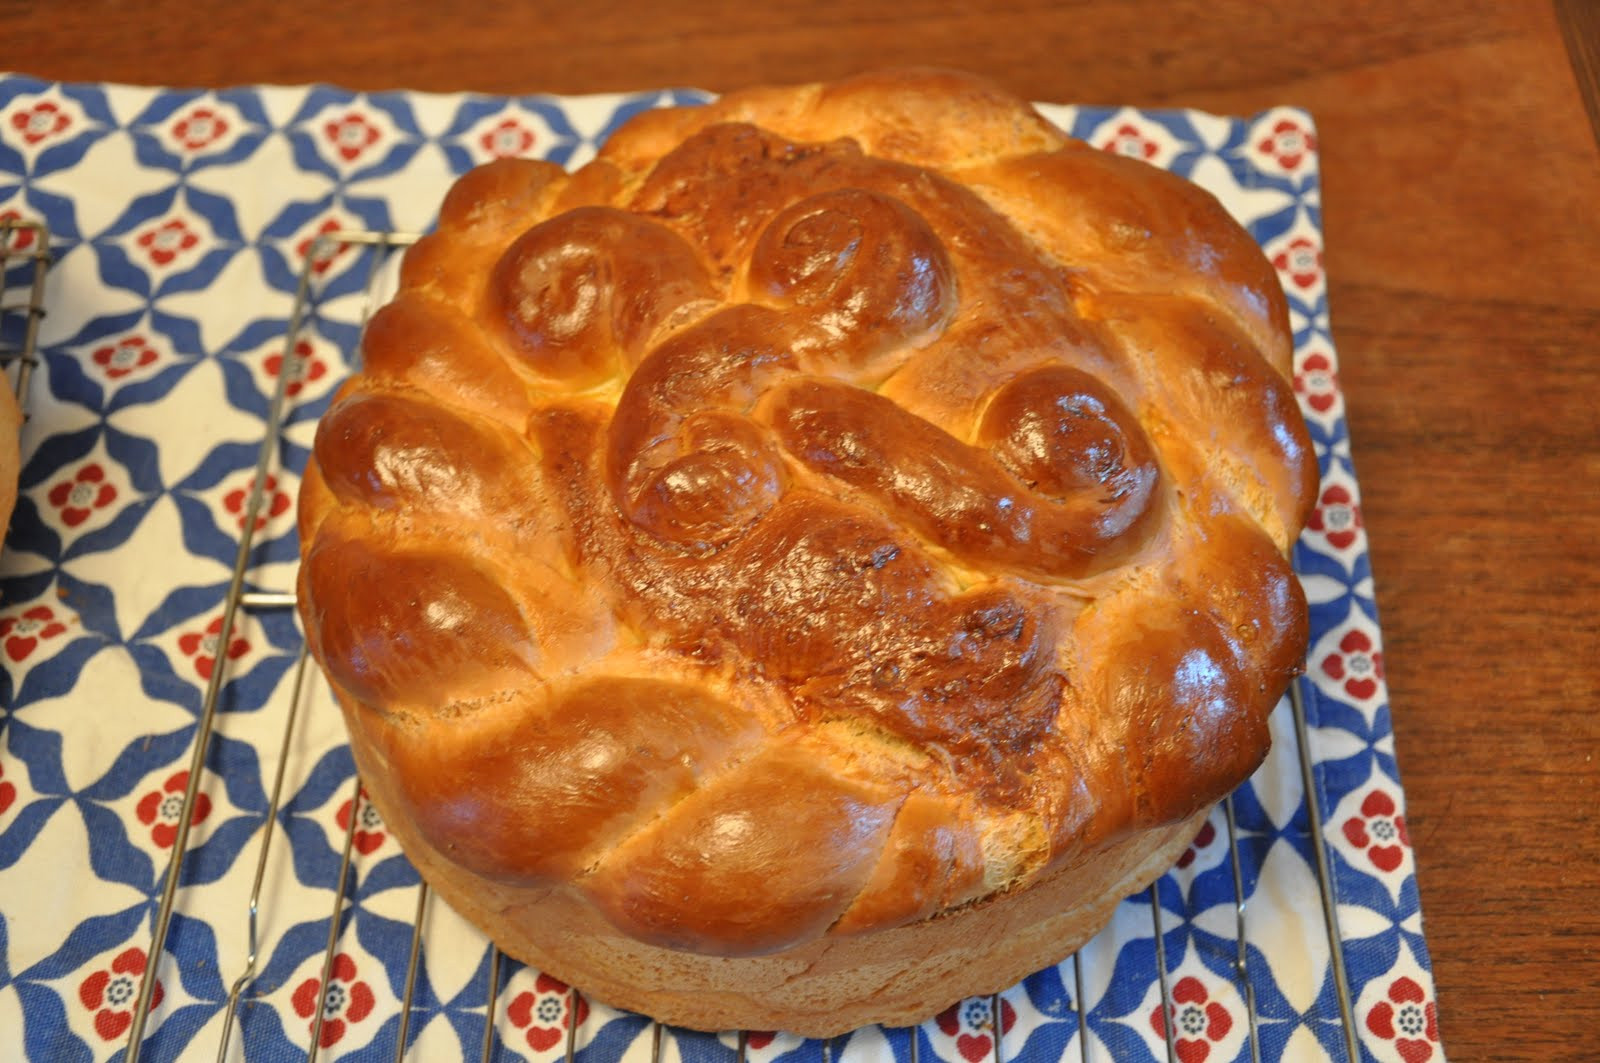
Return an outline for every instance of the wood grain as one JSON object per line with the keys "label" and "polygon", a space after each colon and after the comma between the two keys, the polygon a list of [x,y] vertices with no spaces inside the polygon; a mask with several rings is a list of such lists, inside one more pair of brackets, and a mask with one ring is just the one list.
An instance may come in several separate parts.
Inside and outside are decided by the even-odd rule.
{"label": "wood grain", "polygon": [[[670,6],[600,0],[573,5],[350,3],[314,14],[265,0],[212,4],[0,4],[0,25],[12,67],[53,78],[195,85],[328,80],[353,87],[569,93],[685,84],[720,90],[752,82],[816,79],[894,63],[957,64],[988,74],[1034,100],[1193,106],[1244,114],[1283,102],[1308,107],[1319,121],[1332,311],[1384,627],[1398,751],[1409,800],[1427,933],[1435,959],[1445,1043],[1454,1059],[1590,1060],[1600,1016],[1600,448],[1600,157],[1554,9],[1542,0],[1394,0],[1390,4],[1014,0],[816,0],[797,15],[736,0]],[[1595,54],[1593,8],[1561,0],[1577,33],[1574,52]]]}

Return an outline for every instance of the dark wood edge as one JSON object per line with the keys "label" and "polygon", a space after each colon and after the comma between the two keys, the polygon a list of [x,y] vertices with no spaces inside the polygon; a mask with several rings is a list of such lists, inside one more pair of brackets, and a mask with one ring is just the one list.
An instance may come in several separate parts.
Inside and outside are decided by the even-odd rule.
{"label": "dark wood edge", "polygon": [[1555,12],[1576,78],[1579,91],[1587,111],[1596,142],[1600,145],[1600,4],[1593,0],[1554,0]]}

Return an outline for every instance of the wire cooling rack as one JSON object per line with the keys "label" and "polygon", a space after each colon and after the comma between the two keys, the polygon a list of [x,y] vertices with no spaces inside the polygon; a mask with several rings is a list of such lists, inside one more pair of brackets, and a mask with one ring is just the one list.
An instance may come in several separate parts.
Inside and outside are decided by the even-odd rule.
{"label": "wire cooling rack", "polygon": [[4,292],[0,299],[0,365],[6,373],[14,394],[26,412],[30,377],[37,365],[36,346],[39,323],[45,314],[44,283],[50,260],[50,233],[42,222],[12,218],[0,220],[0,271],[4,278]]}
{"label": "wire cooling rack", "polygon": [[[266,889],[292,746],[314,706],[313,686],[324,682],[301,645],[285,703],[267,708],[284,714],[268,811],[259,834],[253,886],[238,922],[247,944],[243,966],[233,977],[217,1046],[217,1061],[239,1058],[238,1017],[252,997],[260,958],[268,949],[261,930],[275,897]],[[141,1061],[194,818],[191,813],[202,787],[203,768],[215,729],[220,694],[228,677],[227,656],[220,654],[205,691],[174,841],[147,954],[157,960],[145,965],[124,1053],[125,1063]],[[240,613],[292,609],[296,599],[289,588],[249,589],[253,548],[268,481],[282,455],[290,372],[278,372],[251,489],[246,500],[238,547],[217,641],[226,647],[240,621]],[[1291,685],[1287,706],[1307,807],[1314,866],[1346,1059],[1361,1061],[1326,845],[1302,696],[1302,678]],[[285,365],[314,315],[321,293],[318,265],[350,249],[366,255],[363,322],[383,299],[379,291],[399,252],[418,237],[410,233],[332,232],[318,237],[306,254],[284,343]],[[1231,974],[1247,1008],[1247,1057],[1254,1063],[1263,1059],[1256,988],[1249,962],[1245,877],[1232,795],[1222,802],[1234,892],[1235,948]],[[353,857],[364,798],[359,777],[350,782],[350,808],[318,985],[325,1002],[351,904]],[[396,1063],[421,1058],[414,1052],[413,1005],[432,897],[425,882],[417,886],[393,1057]],[[20,366],[16,387],[25,389],[40,306],[47,239],[39,225],[0,222],[8,268],[17,234],[36,233],[32,290],[21,345],[10,355]],[[1165,1053],[1168,1063],[1180,1063],[1174,1027],[1174,1002],[1157,884],[1148,890]],[[498,1058],[502,954],[485,940],[489,957],[479,1059],[485,1063]],[[1106,1054],[1088,1035],[1084,988],[1087,948],[1070,960],[1078,1022],[1077,1049],[1063,1058],[1098,1063]],[[581,1051],[593,1063],[610,1063],[616,1056],[589,1055],[594,1046],[582,1045],[583,1022],[577,989],[567,988],[564,1060],[573,1063]],[[987,1000],[992,1063],[1030,1063],[1005,1045],[1001,993]],[[919,1063],[922,1039],[912,1028],[882,1031],[898,1058]],[[651,1063],[662,1063],[666,1042],[678,1032],[650,1021],[648,1041]],[[719,1040],[729,1058],[745,1063],[750,1049],[749,1033],[739,1030]],[[316,1063],[322,1053],[325,1007],[315,1008],[306,1063]],[[819,1045],[823,1063],[846,1063],[850,1048],[828,1040]]]}

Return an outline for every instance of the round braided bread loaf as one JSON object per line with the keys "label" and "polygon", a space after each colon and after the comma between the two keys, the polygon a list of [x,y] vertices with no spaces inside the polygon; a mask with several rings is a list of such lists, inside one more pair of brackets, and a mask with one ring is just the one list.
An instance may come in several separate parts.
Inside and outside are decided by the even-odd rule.
{"label": "round braided bread loaf", "polygon": [[369,322],[361,367],[322,421],[301,496],[301,608],[312,650],[334,685],[368,791],[426,880],[506,951],[612,1003],[696,1028],[783,1028],[811,1035],[920,1019],[966,995],[997,990],[1071,952],[1184,848],[1210,805],[1254,770],[1268,748],[1267,716],[1304,657],[1305,604],[1284,555],[1314,500],[1315,462],[1288,380],[1287,308],[1270,264],[1210,195],[1167,173],[1069,141],[1021,101],[963,75],[900,71],[825,85],[740,91],[708,106],[641,113],[574,175],[537,161],[496,161],[458,180],[432,233],[406,254],[398,296]]}

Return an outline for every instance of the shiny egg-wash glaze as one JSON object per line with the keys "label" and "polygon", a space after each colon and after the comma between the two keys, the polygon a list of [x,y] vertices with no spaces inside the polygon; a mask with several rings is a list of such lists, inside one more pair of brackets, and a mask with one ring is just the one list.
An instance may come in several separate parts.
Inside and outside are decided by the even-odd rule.
{"label": "shiny egg-wash glaze", "polygon": [[965,995],[996,990],[1074,950],[1127,894],[1165,870],[1211,804],[1251,772],[1267,751],[1266,718],[1305,653],[1305,604],[1284,555],[1314,501],[1315,462],[1288,384],[1287,311],[1270,264],[1213,198],[1177,177],[1070,142],[1018,100],[958,74],[911,72],[733,94],[707,107],[640,114],[575,175],[538,161],[498,161],[462,177],[444,204],[438,230],[407,253],[399,294],[368,326],[361,370],[322,421],[301,497],[301,606],[312,648],[339,694],[368,789],[426,879],[508,951],[614,1003],[698,1028],[786,1028],[811,1035],[924,1017]]}

